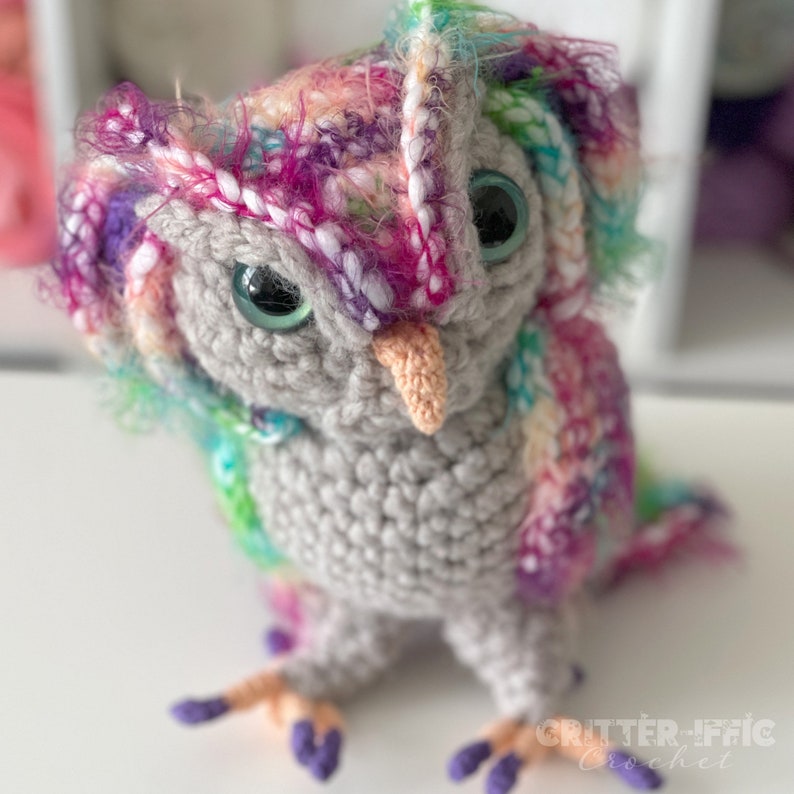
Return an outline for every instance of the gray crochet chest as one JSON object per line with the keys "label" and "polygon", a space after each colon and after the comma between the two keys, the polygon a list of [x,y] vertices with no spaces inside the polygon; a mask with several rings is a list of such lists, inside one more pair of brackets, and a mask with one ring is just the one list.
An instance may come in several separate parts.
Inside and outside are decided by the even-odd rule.
{"label": "gray crochet chest", "polygon": [[518,525],[525,514],[529,488],[522,463],[523,432],[519,421],[505,422],[506,401],[503,389],[493,388],[473,409],[449,419],[443,429],[431,438],[412,431],[364,440],[331,440],[309,430],[282,446],[260,448],[251,462],[251,478],[258,507],[273,541],[312,582],[349,602],[397,615],[433,617],[444,612],[446,607],[461,601],[502,599],[513,593]]}

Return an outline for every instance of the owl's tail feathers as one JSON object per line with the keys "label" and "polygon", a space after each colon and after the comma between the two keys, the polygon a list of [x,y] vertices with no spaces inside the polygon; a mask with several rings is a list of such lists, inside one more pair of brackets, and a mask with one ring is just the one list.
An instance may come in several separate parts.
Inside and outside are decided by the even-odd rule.
{"label": "owl's tail feathers", "polygon": [[659,481],[644,472],[638,478],[635,506],[635,531],[617,549],[599,579],[602,589],[610,589],[634,573],[657,571],[672,560],[692,556],[703,557],[712,561],[735,560],[738,556],[737,548],[726,538],[725,530],[729,514],[727,508],[717,496],[706,488],[676,481]]}

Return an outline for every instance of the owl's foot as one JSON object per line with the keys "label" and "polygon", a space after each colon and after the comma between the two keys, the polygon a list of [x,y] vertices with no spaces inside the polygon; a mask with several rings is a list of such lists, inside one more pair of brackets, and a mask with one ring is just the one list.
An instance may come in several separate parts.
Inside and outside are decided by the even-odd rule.
{"label": "owl's foot", "polygon": [[229,712],[247,709],[261,703],[267,707],[271,718],[275,724],[281,727],[290,726],[290,743],[293,754],[298,762],[307,768],[316,779],[325,781],[332,775],[339,765],[343,734],[343,723],[340,712],[329,702],[308,700],[289,689],[280,675],[273,670],[266,670],[229,690],[219,697],[203,700],[188,699],[175,704],[170,711],[179,722],[188,725],[194,725],[213,720]]}
{"label": "owl's foot", "polygon": [[578,763],[582,769],[606,767],[615,772],[622,780],[635,789],[644,790],[656,789],[662,785],[662,779],[656,771],[643,764],[625,750],[609,747],[606,741],[588,732],[577,721],[558,718],[537,726],[517,720],[504,719],[483,730],[481,739],[463,747],[451,759],[448,766],[449,777],[457,782],[471,776],[487,761],[491,761],[485,784],[486,794],[507,794],[514,786],[522,770],[539,762],[553,751]]}
{"label": "owl's foot", "polygon": [[475,773],[487,760],[494,759],[486,778],[486,794],[505,794],[514,786],[520,770],[530,764],[539,761],[549,753],[550,749],[539,741],[535,727],[515,720],[505,719],[488,726],[483,732],[481,739],[463,747],[451,758],[448,767],[448,775],[454,782],[459,782]]}

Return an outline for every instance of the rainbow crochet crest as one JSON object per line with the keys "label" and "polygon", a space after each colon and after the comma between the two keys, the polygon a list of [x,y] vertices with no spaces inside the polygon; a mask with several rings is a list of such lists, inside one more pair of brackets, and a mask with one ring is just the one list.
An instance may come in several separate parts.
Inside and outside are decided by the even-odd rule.
{"label": "rainbow crochet crest", "polygon": [[368,50],[298,69],[272,85],[235,97],[217,108],[201,102],[152,102],[130,83],[111,91],[78,128],[79,153],[61,200],[61,255],[55,266],[60,297],[91,348],[129,389],[141,411],[178,414],[214,459],[213,472],[226,512],[247,550],[266,565],[277,563],[247,490],[244,445],[283,441],[301,429],[297,418],[246,405],[218,388],[191,358],[176,325],[171,279],[176,256],[134,213],[140,198],[155,196],[254,219],[297,240],[332,283],[348,316],[369,333],[408,317],[440,322],[458,287],[445,216],[451,179],[449,141],[455,121],[456,91],[466,91],[494,123],[518,142],[534,165],[543,197],[549,268],[539,304],[517,342],[517,360],[511,368],[511,395],[518,410],[528,410],[548,383],[549,360],[530,368],[523,342],[539,329],[551,351],[561,323],[586,314],[595,292],[622,282],[646,243],[635,231],[640,179],[634,106],[618,75],[613,47],[554,36],[477,5],[421,0],[407,4],[395,14],[383,42]]}

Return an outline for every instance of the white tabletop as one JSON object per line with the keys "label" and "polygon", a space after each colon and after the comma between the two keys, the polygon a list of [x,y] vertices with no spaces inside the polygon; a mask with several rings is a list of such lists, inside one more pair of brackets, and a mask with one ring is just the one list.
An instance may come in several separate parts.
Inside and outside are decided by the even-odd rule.
{"label": "white tabletop", "polygon": [[[266,620],[253,570],[234,548],[219,519],[200,464],[189,444],[163,434],[128,437],[98,408],[96,383],[65,376],[7,375],[0,377],[0,602],[3,611],[0,632],[0,790],[21,794],[245,794],[315,792],[319,789],[294,763],[258,711],[195,730],[180,728],[165,715],[168,704],[184,694],[209,694],[264,664],[260,638]],[[640,397],[635,401],[639,436],[657,464],[679,474],[704,474],[729,498],[736,513],[733,533],[746,550],[743,564],[715,568],[692,562],[667,571],[660,581],[632,581],[596,605],[583,628],[582,657],[588,680],[567,700],[567,712],[579,718],[675,720],[681,731],[697,729],[697,720],[773,719],[773,746],[695,747],[695,738],[680,734],[685,764],[717,763],[730,748],[729,769],[677,768],[666,773],[674,792],[791,792],[794,778],[794,634],[791,616],[794,580],[794,405]],[[439,644],[422,645],[385,680],[347,705],[348,733],[343,765],[328,792],[452,792],[444,772],[447,755],[494,715],[486,693]],[[585,773],[556,759],[527,774],[517,792],[618,792],[624,787],[606,773]],[[641,750],[670,764],[677,748],[658,746]],[[457,790],[482,792],[481,778]]]}

